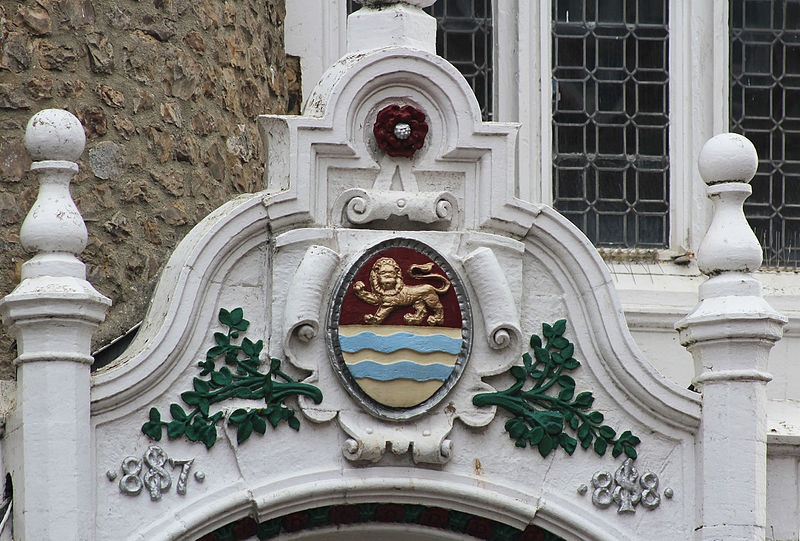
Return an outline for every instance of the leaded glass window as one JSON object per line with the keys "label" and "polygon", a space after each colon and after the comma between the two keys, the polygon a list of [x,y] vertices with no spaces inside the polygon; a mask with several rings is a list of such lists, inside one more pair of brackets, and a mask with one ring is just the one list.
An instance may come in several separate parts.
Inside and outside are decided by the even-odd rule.
{"label": "leaded glass window", "polygon": [[582,230],[596,245],[631,248],[663,248],[667,246],[669,233],[668,78],[668,0],[552,0],[553,132],[553,183],[555,207]]}
{"label": "leaded glass window", "polygon": [[758,171],[751,183],[753,193],[745,202],[745,213],[764,249],[764,265],[778,267],[787,266],[796,267],[800,262],[800,0],[731,0],[729,5],[730,41],[730,129],[745,136],[753,142],[759,155]]}
{"label": "leaded glass window", "polygon": [[[447,59],[462,73],[474,91],[480,105],[482,114],[484,120],[491,120],[493,107],[493,24],[491,0],[439,0],[436,4],[424,10],[435,17],[438,23],[437,38],[437,54]],[[361,7],[352,0],[348,0],[348,14]]]}

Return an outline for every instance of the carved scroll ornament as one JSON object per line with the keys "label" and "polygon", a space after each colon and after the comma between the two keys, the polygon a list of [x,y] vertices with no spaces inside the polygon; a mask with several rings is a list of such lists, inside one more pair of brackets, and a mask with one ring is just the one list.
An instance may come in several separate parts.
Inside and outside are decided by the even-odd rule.
{"label": "carved scroll ornament", "polygon": [[455,216],[458,206],[456,198],[451,192],[421,192],[368,190],[357,188],[345,191],[340,197],[340,204],[343,208],[343,218],[353,224],[364,224],[377,220],[385,220],[393,216],[406,216],[412,222],[428,224],[440,222],[450,222]]}
{"label": "carved scroll ornament", "polygon": [[522,340],[518,311],[507,280],[494,253],[488,248],[483,247],[476,250],[465,257],[463,262],[481,308],[489,346],[494,349],[510,348],[520,344]]}
{"label": "carved scroll ornament", "polygon": [[291,353],[291,341],[294,337],[303,342],[308,342],[316,336],[319,330],[319,315],[321,311],[321,305],[324,294],[340,258],[336,252],[322,246],[316,245],[309,247],[291,281],[287,295],[287,300],[284,311],[284,337],[283,341],[285,349]]}

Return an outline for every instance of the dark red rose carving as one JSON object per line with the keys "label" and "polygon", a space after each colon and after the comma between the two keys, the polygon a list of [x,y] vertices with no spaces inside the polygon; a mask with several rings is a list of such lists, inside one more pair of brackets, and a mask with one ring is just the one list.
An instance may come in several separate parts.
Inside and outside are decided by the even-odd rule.
{"label": "dark red rose carving", "polygon": [[428,126],[425,121],[426,115],[421,111],[411,106],[388,105],[379,112],[373,129],[373,133],[379,147],[393,157],[410,157],[423,146],[428,130]]}
{"label": "dark red rose carving", "polygon": [[444,509],[435,507],[425,508],[421,514],[418,522],[423,525],[438,528],[444,528],[447,526],[449,517],[448,511]]}

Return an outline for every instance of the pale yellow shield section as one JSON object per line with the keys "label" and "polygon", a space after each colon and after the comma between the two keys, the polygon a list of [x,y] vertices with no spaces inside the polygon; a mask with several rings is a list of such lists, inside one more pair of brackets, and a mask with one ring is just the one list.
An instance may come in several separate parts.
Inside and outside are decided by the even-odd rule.
{"label": "pale yellow shield section", "polygon": [[419,382],[408,379],[400,379],[384,382],[366,378],[355,380],[365,393],[380,403],[392,407],[410,407],[418,405],[432,396],[442,385],[441,380],[434,380],[423,382]]}

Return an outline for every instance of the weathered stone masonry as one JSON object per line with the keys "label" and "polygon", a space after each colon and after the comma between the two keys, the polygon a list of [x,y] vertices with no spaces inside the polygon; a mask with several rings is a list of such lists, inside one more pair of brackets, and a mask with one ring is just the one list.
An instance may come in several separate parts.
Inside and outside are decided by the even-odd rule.
{"label": "weathered stone masonry", "polygon": [[[71,190],[89,229],[89,245],[83,255],[91,282],[115,304],[94,338],[97,347],[120,335],[142,318],[158,272],[176,244],[200,219],[235,194],[262,190],[263,157],[253,119],[260,113],[286,113],[299,107],[298,100],[287,97],[287,86],[299,79],[299,65],[288,70],[283,45],[284,0],[38,0],[34,1],[0,0],[0,253],[0,296],[8,294],[19,281],[20,264],[26,257],[19,243],[19,227],[36,196],[37,185],[29,170],[31,161],[22,142],[26,121],[39,109],[59,107],[77,114],[87,130],[87,148]],[[8,361],[15,356],[8,335],[0,336],[0,378],[13,377]]]}

